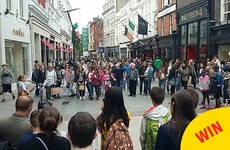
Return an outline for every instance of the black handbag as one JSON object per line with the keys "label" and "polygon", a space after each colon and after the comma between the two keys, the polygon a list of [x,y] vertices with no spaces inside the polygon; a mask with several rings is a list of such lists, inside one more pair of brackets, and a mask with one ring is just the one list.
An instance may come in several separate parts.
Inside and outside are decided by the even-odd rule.
{"label": "black handbag", "polygon": [[70,83],[67,83],[66,86],[66,88],[70,88]]}

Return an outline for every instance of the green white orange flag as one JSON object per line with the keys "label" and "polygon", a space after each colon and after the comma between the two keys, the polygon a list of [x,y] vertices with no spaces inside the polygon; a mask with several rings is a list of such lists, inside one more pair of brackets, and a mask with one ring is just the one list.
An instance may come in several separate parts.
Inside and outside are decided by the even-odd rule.
{"label": "green white orange flag", "polygon": [[130,41],[132,42],[134,38],[133,38],[132,34],[131,34],[126,26],[123,27],[125,27],[125,30],[124,34],[129,40]]}
{"label": "green white orange flag", "polygon": [[76,37],[79,37],[79,30],[78,23],[75,23],[73,26],[73,28],[75,32]]}

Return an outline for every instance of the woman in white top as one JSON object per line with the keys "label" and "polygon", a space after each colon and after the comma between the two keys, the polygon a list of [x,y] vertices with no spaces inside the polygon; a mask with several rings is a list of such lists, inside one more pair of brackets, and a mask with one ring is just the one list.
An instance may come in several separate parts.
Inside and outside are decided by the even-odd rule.
{"label": "woman in white top", "polygon": [[57,79],[57,75],[55,71],[54,71],[52,66],[50,64],[47,68],[48,70],[46,72],[46,79],[44,85],[46,88],[46,94],[47,100],[51,100],[51,89],[56,83]]}

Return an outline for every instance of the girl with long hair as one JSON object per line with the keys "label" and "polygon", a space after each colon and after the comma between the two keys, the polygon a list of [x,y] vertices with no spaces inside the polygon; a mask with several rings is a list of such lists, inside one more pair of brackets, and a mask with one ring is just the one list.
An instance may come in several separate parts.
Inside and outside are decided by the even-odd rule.
{"label": "girl with long hair", "polygon": [[[124,104],[124,100],[121,88],[113,86],[114,87],[109,88],[107,92],[105,93],[105,97],[103,100],[101,110],[102,108],[102,112],[101,114],[98,118],[97,120],[98,124],[98,129],[101,134],[101,148],[102,150],[107,149],[109,149],[111,143],[116,143],[116,139],[111,140],[109,137],[110,133],[115,134],[114,127],[122,128],[122,130],[128,132],[127,129],[129,126],[129,116]],[[133,149],[132,142],[128,134],[126,137],[125,135],[123,141],[129,140],[130,144],[129,148],[127,149],[131,150]],[[117,149],[119,149],[119,146],[123,146],[121,145],[116,145]]]}
{"label": "girl with long hair", "polygon": [[169,121],[165,124],[161,125],[158,131],[156,142],[155,150],[180,150],[180,145],[182,137],[183,134],[186,128],[189,124],[196,116],[194,104],[191,96],[187,91],[183,90],[177,92],[172,95],[170,108],[172,117],[170,121]]}
{"label": "girl with long hair", "polygon": [[75,80],[78,86],[78,88],[80,95],[80,100],[85,100],[85,96],[84,98],[85,94],[85,87],[86,75],[84,71],[82,66],[78,66],[80,67],[78,69],[75,76]]}

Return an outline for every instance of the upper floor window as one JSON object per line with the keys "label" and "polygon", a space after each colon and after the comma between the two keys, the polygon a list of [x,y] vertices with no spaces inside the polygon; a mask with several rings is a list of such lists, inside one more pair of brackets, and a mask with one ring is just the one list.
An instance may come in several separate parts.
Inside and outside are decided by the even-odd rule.
{"label": "upper floor window", "polygon": [[164,35],[165,27],[165,23],[164,18],[163,16],[161,22],[162,20],[162,37]]}
{"label": "upper floor window", "polygon": [[170,34],[172,34],[173,26],[173,16],[174,15],[170,14]]}
{"label": "upper floor window", "polygon": [[23,0],[19,0],[20,12],[20,16],[23,17],[24,17],[24,6],[23,8],[24,4],[23,6]]}
{"label": "upper floor window", "polygon": [[12,9],[12,5],[11,0],[6,0],[6,9],[9,9],[10,12]]}
{"label": "upper floor window", "polygon": [[229,21],[230,19],[230,0],[225,0],[224,3],[224,19],[225,21]]}
{"label": "upper floor window", "polygon": [[162,4],[161,8],[163,9],[165,6],[165,0],[161,0]]}

